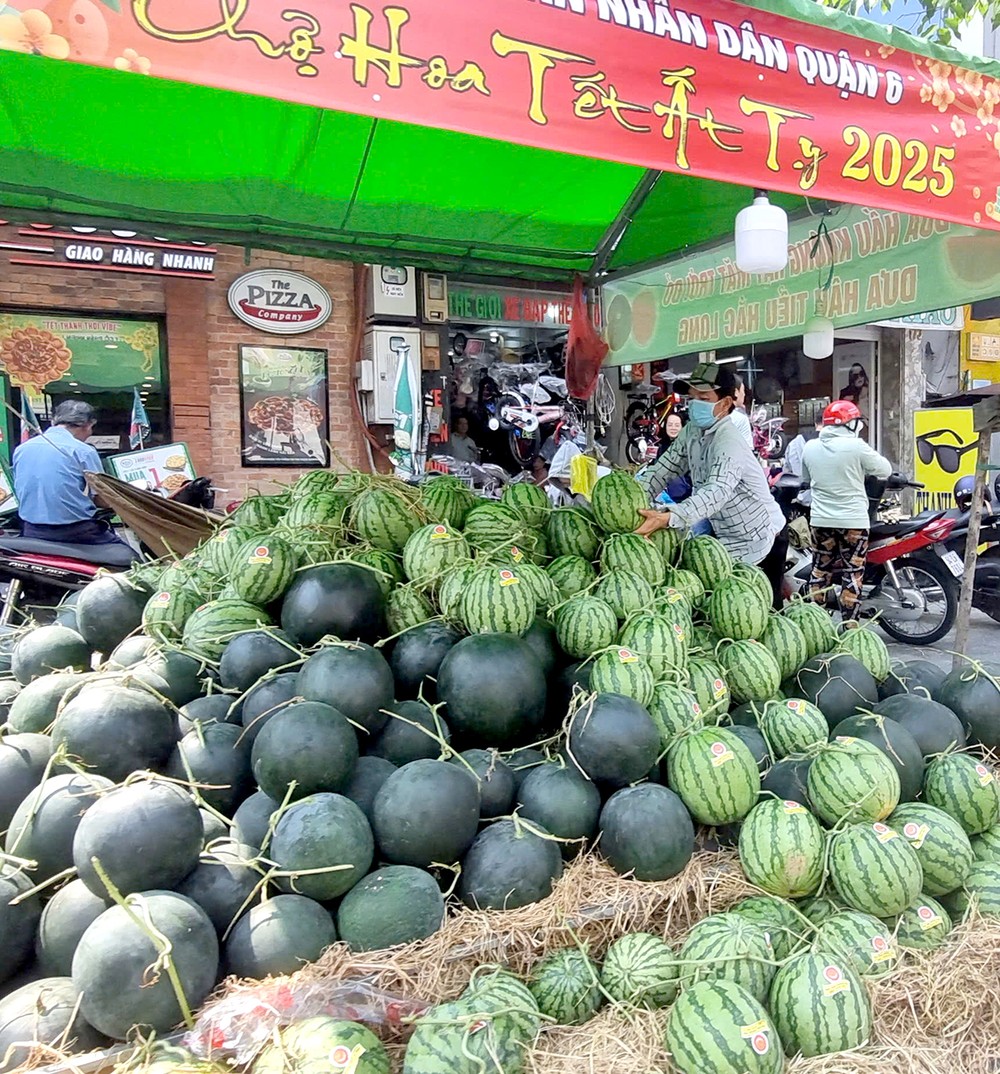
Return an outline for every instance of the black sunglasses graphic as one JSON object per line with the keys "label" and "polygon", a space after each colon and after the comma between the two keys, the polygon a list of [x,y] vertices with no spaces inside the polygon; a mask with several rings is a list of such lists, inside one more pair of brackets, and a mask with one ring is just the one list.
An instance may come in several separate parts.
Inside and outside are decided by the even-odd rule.
{"label": "black sunglasses graphic", "polygon": [[[960,436],[954,430],[942,429],[922,434],[917,439],[917,451],[920,461],[925,465],[929,465],[935,457],[939,466],[945,473],[952,474],[957,473],[960,467],[960,461],[963,455],[977,447],[976,441],[967,445],[963,445]],[[944,435],[948,435],[954,437],[958,445],[942,444],[934,444],[929,441]]]}

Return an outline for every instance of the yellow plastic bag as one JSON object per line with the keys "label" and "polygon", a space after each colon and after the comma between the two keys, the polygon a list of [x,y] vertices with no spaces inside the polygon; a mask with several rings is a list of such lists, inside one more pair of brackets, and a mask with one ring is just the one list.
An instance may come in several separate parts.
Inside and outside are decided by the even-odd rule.
{"label": "yellow plastic bag", "polygon": [[582,453],[573,457],[570,461],[570,488],[572,493],[576,495],[582,495],[589,500],[597,480],[597,463],[595,459]]}

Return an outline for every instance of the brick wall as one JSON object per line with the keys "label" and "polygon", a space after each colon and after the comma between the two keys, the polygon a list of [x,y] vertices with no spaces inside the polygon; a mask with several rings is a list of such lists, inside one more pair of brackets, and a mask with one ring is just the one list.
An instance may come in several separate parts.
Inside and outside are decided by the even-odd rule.
{"label": "brick wall", "polygon": [[[251,487],[266,490],[294,480],[302,471],[293,469],[245,468],[240,465],[239,344],[277,345],[283,338],[256,330],[239,321],[228,307],[226,296],[233,279],[254,268],[277,267],[299,271],[322,283],[333,299],[333,316],[317,330],[292,337],[286,343],[328,350],[330,435],[334,469],[357,467],[367,470],[367,459],[352,408],[353,377],[350,349],[354,320],[352,266],[345,263],[254,251],[247,262],[242,248],[221,246],[216,264],[216,280],[206,281],[70,269],[35,268],[10,264],[10,254],[0,249],[0,308],[27,308],[165,316],[172,437],[188,444],[196,469],[229,490],[228,498],[242,498]],[[0,226],[0,239],[17,242],[17,230]]]}

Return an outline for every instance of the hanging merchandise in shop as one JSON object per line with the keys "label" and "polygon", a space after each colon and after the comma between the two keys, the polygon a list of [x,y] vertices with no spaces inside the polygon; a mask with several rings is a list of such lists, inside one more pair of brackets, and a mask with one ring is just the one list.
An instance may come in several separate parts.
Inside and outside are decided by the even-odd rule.
{"label": "hanging merchandise in shop", "polygon": [[322,285],[302,274],[281,269],[267,268],[248,273],[233,281],[228,293],[229,305],[235,315],[245,323],[261,331],[282,335],[289,335],[311,331],[323,325],[332,314],[332,300]]}
{"label": "hanging merchandise in shop", "polygon": [[738,271],[732,243],[659,267],[609,281],[603,288],[607,340],[611,348],[610,364],[623,365],[723,347],[739,346],[801,335],[819,302],[837,329],[902,318],[1000,293],[1000,236],[986,231],[883,210],[846,206],[824,218],[825,232],[819,242],[816,217],[795,221],[790,225],[788,266],[783,272],[759,278]]}

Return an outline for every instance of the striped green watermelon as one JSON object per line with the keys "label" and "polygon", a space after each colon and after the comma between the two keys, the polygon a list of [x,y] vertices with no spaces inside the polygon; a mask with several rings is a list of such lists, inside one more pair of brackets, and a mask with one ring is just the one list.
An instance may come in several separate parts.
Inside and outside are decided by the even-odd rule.
{"label": "striped green watermelon", "polygon": [[925,772],[923,795],[924,800],[948,813],[958,821],[969,835],[976,835],[996,825],[1000,819],[1000,788],[993,772],[985,763],[968,754],[953,753],[935,758],[928,765]]}
{"label": "striped green watermelon", "polygon": [[322,493],[332,493],[339,483],[339,475],[330,470],[311,470],[301,476],[289,490],[290,499],[295,500],[307,496]]}
{"label": "striped green watermelon", "polygon": [[772,985],[769,1008],[787,1055],[801,1054],[807,1057],[831,1054],[859,1047],[867,1040],[871,1032],[872,1016],[868,995],[860,979],[847,960],[827,953],[815,952],[797,955],[777,971]]}
{"label": "striped green watermelon", "polygon": [[846,652],[853,656],[868,669],[878,684],[888,679],[891,669],[891,659],[885,643],[872,629],[858,626],[844,632],[839,639],[838,651]]}
{"label": "striped green watermelon", "polygon": [[760,775],[756,761],[747,746],[733,732],[711,726],[677,740],[667,754],[667,785],[678,794],[694,818],[701,823],[716,826],[735,822],[746,816],[756,803],[760,790]]}
{"label": "striped green watermelon", "polygon": [[649,665],[657,681],[672,672],[676,672],[684,667],[687,657],[687,643],[684,629],[664,616],[656,614],[639,614],[628,619],[618,638],[618,643],[638,653]]}
{"label": "striped green watermelon", "polygon": [[696,657],[688,660],[687,671],[688,685],[699,703],[705,720],[714,723],[729,709],[731,702],[731,693],[720,665],[712,659]]}
{"label": "striped green watermelon", "polygon": [[734,565],[732,558],[718,539],[707,535],[687,538],[681,548],[681,567],[695,574],[702,582],[706,590],[713,591],[732,575]]}
{"label": "striped green watermelon", "polygon": [[440,612],[449,620],[456,621],[461,617],[461,607],[463,598],[470,579],[480,567],[474,563],[462,563],[450,569],[444,574],[438,586],[437,595],[437,601]]}
{"label": "striped green watermelon", "polygon": [[707,623],[697,623],[690,627],[690,633],[689,652],[697,653],[713,659],[722,639]]}
{"label": "striped green watermelon", "polygon": [[190,617],[204,602],[200,594],[186,587],[181,587],[172,591],[161,590],[150,597],[145,606],[142,616],[142,631],[157,640],[166,641],[176,641],[180,639],[186,622]]}
{"label": "striped green watermelon", "polygon": [[808,652],[806,659],[811,659],[820,654],[834,651],[838,641],[835,627],[829,614],[823,607],[811,601],[803,599],[793,599],[780,613],[798,626],[804,635]]}
{"label": "striped green watermelon", "polygon": [[273,624],[272,620],[261,608],[241,600],[218,600],[202,606],[193,612],[186,621],[182,637],[183,649],[190,654],[211,661],[219,660],[227,643],[239,634]]}
{"label": "striped green watermelon", "polygon": [[544,528],[553,507],[544,489],[532,482],[518,482],[507,486],[501,496],[501,503],[515,511],[528,527],[540,530]]}
{"label": "striped green watermelon", "polygon": [[923,893],[934,896],[945,895],[961,886],[975,862],[974,848],[967,835],[957,820],[944,811],[927,803],[902,803],[889,817],[887,823],[904,837],[916,851],[923,873]]}
{"label": "striped green watermelon", "polygon": [[1000,863],[1000,823],[972,837],[970,841],[975,859],[979,861],[990,861]]}
{"label": "striped green watermelon", "polygon": [[819,896],[803,900],[797,904],[797,908],[808,920],[817,929],[823,922],[831,916],[842,911],[845,907],[830,897],[829,893],[824,896]]}
{"label": "striped green watermelon", "polygon": [[816,706],[803,699],[791,698],[790,699],[765,701],[758,717],[758,724],[775,757],[780,758],[796,753],[801,753],[826,742],[828,731],[827,719]]}
{"label": "striped green watermelon", "polygon": [[620,620],[625,620],[631,615],[651,609],[653,604],[653,590],[647,581],[639,575],[632,571],[622,569],[609,572],[601,576],[594,590],[594,595],[609,605]]}
{"label": "striped green watermelon", "polygon": [[802,629],[794,620],[779,614],[772,614],[764,631],[759,639],[775,658],[778,664],[782,680],[790,679],[809,658],[809,647]]}
{"label": "striped green watermelon", "polygon": [[471,552],[465,538],[461,532],[445,523],[433,523],[415,531],[407,540],[402,553],[403,570],[410,581],[422,587],[434,587],[447,569],[457,564],[471,559]]}
{"label": "striped green watermelon", "polygon": [[351,503],[349,522],[350,529],[357,537],[375,547],[389,552],[401,553],[411,534],[422,524],[409,493],[402,485],[375,485],[361,492]]}
{"label": "striped green watermelon", "polygon": [[655,678],[649,665],[636,653],[626,647],[614,647],[599,656],[593,663],[590,675],[590,689],[597,693],[610,693],[632,698],[647,708],[653,697]]}
{"label": "striped green watermelon", "polygon": [[883,918],[902,913],[918,896],[922,887],[922,871],[917,853],[906,840],[893,829],[881,822],[851,825],[833,835],[828,867],[833,885],[843,903],[850,908]]}
{"label": "striped green watermelon", "polygon": [[974,902],[979,912],[988,915],[1000,915],[1000,864],[992,861],[981,861],[977,860],[968,874],[961,888],[943,898],[946,907],[954,920],[964,915]]}
{"label": "striped green watermelon", "polygon": [[780,668],[769,650],[756,640],[741,640],[720,646],[718,657],[734,701],[738,704],[756,700],[763,701],[774,697],[781,685]]}
{"label": "striped green watermelon", "polygon": [[229,578],[229,584],[237,598],[261,608],[280,598],[294,579],[299,559],[298,552],[292,543],[274,536],[252,540],[241,547],[234,560]]}
{"label": "striped green watermelon", "polygon": [[547,573],[538,565],[529,561],[523,561],[514,568],[521,579],[533,592],[537,610],[542,614],[562,600],[560,594],[554,583]]}
{"label": "striped green watermelon", "polygon": [[387,552],[377,549],[352,549],[348,554],[351,561],[368,568],[372,571],[382,591],[385,598],[397,584],[402,584],[405,579],[405,575],[399,558]]}
{"label": "striped green watermelon", "polygon": [[255,494],[247,497],[236,509],[229,518],[236,526],[244,528],[256,533],[262,533],[270,529],[280,518],[284,510],[281,501],[278,497],[271,497]]}
{"label": "striped green watermelon", "polygon": [[798,802],[767,799],[754,806],[745,818],[739,835],[739,855],[743,870],[750,882],[771,894],[789,898],[799,898],[817,893],[822,880],[826,849],[826,837],[816,818]]}
{"label": "striped green watermelon", "polygon": [[470,545],[478,552],[495,553],[514,543],[520,543],[529,529],[519,515],[512,509],[495,502],[483,502],[474,507],[465,518],[464,533]]}
{"label": "striped green watermelon", "polygon": [[551,561],[545,569],[564,600],[590,589],[597,582],[597,574],[590,562],[578,556],[570,555],[563,555]]}
{"label": "striped green watermelon", "polygon": [[556,611],[554,624],[558,643],[564,652],[575,659],[583,660],[613,644],[618,632],[618,622],[616,614],[609,605],[595,596],[580,595],[570,599]]}
{"label": "striped green watermelon", "polygon": [[345,497],[331,493],[314,493],[294,500],[280,522],[280,527],[283,532],[295,535],[300,534],[302,530],[315,530],[328,533],[339,533],[343,528],[349,501]]}
{"label": "striped green watermelon", "polygon": [[667,527],[656,530],[645,539],[658,551],[666,568],[675,567],[679,561],[681,548],[684,538],[684,530]]}
{"label": "striped green watermelon", "polygon": [[490,565],[472,571],[461,599],[461,620],[470,634],[501,633],[520,634],[527,630],[535,618],[536,602],[534,590],[523,582],[514,569]]}
{"label": "striped green watermelon", "polygon": [[666,585],[670,588],[682,594],[692,608],[699,606],[705,595],[705,585],[699,576],[691,571],[680,568],[676,568],[667,570]]}
{"label": "striped green watermelon", "polygon": [[473,491],[460,479],[451,475],[440,475],[429,478],[422,484],[420,492],[420,501],[423,511],[431,522],[447,524],[452,527],[461,529],[469,512],[479,502]]}
{"label": "striped green watermelon", "polygon": [[[329,538],[321,536],[315,531],[308,531],[298,530],[296,544],[301,549],[301,562],[303,566],[314,566],[336,562],[344,556],[346,551],[340,542],[340,538]],[[292,536],[290,532],[279,525],[274,532],[288,537]],[[359,546],[350,550],[347,554],[361,554],[362,550]]]}
{"label": "striped green watermelon", "polygon": [[671,1010],[666,1035],[666,1044],[678,1074],[781,1074],[785,1065],[780,1041],[776,1029],[763,1005],[731,980],[701,981],[684,990]]}
{"label": "striped green watermelon", "polygon": [[597,556],[600,545],[600,538],[595,521],[589,513],[577,507],[562,507],[555,510],[550,514],[545,530],[551,556],[575,555],[592,562]]}
{"label": "striped green watermelon", "polygon": [[945,908],[935,900],[926,895],[922,895],[901,914],[887,922],[887,926],[893,930],[899,947],[906,949],[928,950],[940,946],[946,939],[952,928],[952,920]]}
{"label": "striped green watermelon", "polygon": [[643,521],[638,511],[648,509],[650,505],[646,491],[636,482],[632,475],[624,471],[615,471],[598,479],[591,494],[591,506],[595,520],[606,533],[630,533],[635,531]]}
{"label": "striped green watermelon", "polygon": [[416,587],[409,585],[398,586],[391,591],[385,602],[385,613],[386,623],[390,636],[394,636],[426,622],[435,616],[434,608],[426,596]]}
{"label": "striped green watermelon", "polygon": [[633,533],[610,534],[605,540],[601,550],[600,569],[604,574],[617,570],[631,570],[643,577],[654,588],[662,585],[665,577],[665,566],[659,552],[644,538]]}
{"label": "striped green watermelon", "polygon": [[770,939],[776,961],[782,962],[805,944],[807,934],[812,935],[810,925],[788,900],[771,896],[751,896],[740,901],[731,908],[731,912],[739,914],[764,928]]}
{"label": "striped green watermelon", "polygon": [[604,998],[600,988],[599,969],[583,950],[570,948],[552,954],[536,965],[532,972],[529,988],[537,1003],[541,1014],[554,1020],[556,1025],[579,1025],[589,1020],[603,1006]]}
{"label": "striped green watermelon", "polygon": [[624,935],[610,945],[605,955],[600,974],[602,986],[614,1002],[639,1007],[657,1008],[669,1006],[677,994],[679,970],[673,952],[664,940],[651,934],[638,932]]}
{"label": "striped green watermelon", "polygon": [[703,980],[728,980],[738,985],[761,1002],[765,1002],[773,973],[774,952],[764,928],[741,915],[733,913],[718,913],[709,916],[696,923],[689,932],[679,953],[678,960],[681,964],[681,989]]}
{"label": "striped green watermelon", "polygon": [[720,637],[738,641],[758,638],[764,631],[769,620],[770,601],[765,601],[752,583],[736,578],[730,578],[720,583],[712,592],[706,609],[712,627]]}
{"label": "striped green watermelon", "polygon": [[845,820],[850,823],[881,820],[889,816],[898,805],[900,790],[899,776],[887,755],[870,743],[859,739],[839,737],[821,748],[814,758],[808,772],[807,789],[813,811],[828,825],[833,826]]}
{"label": "striped green watermelon", "polygon": [[336,482],[333,490],[338,494],[352,499],[377,482],[385,479],[377,475],[362,473],[356,470],[336,473]]}
{"label": "striped green watermelon", "polygon": [[[374,1033],[357,1021],[340,1021],[328,1016],[320,1015],[302,1019],[269,1035],[269,1039],[253,1064],[254,1074],[284,1074],[292,1070],[302,1072],[319,1068],[333,1074],[390,1074],[390,1062],[385,1047]],[[164,1051],[162,1061],[155,1051],[142,1066],[148,1071],[159,1069],[190,1073],[215,1066],[187,1058],[187,1054],[178,1048],[175,1060],[168,1049]]]}
{"label": "striped green watermelon", "polygon": [[255,536],[250,530],[235,526],[217,530],[214,535],[200,544],[197,550],[197,560],[198,568],[221,578],[227,577],[233,562],[241,547]]}
{"label": "striped green watermelon", "polygon": [[647,709],[659,732],[662,750],[668,749],[677,738],[694,730],[700,730],[705,724],[702,709],[692,692],[680,686],[660,681],[654,688],[653,695]]}
{"label": "striped green watermelon", "polygon": [[771,583],[767,576],[760,567],[734,560],[732,577],[753,585],[770,610],[773,599],[773,591]]}
{"label": "striped green watermelon", "polygon": [[881,977],[899,967],[899,956],[890,929],[876,917],[856,911],[846,910],[834,914],[823,921],[817,930],[814,946],[815,951],[829,953],[846,961],[859,976]]}
{"label": "striped green watermelon", "polygon": [[671,621],[688,629],[692,623],[692,605],[684,594],[670,586],[662,586],[654,590],[654,608],[659,614],[667,616]]}

